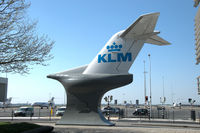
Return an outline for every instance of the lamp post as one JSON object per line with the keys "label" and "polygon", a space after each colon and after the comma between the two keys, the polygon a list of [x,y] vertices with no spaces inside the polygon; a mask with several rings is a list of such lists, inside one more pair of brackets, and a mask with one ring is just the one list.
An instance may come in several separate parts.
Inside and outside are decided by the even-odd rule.
{"label": "lamp post", "polygon": [[162,77],[163,81],[163,97],[161,97],[162,109],[162,119],[164,119],[164,104],[166,100],[164,93],[164,76]]}
{"label": "lamp post", "polygon": [[152,98],[151,85],[151,61],[150,54],[148,54],[149,58],[150,66],[149,70],[149,74],[150,86],[150,119],[152,116]]}
{"label": "lamp post", "polygon": [[146,96],[147,96],[146,93],[146,74],[147,72],[145,70],[145,60],[144,63],[144,93],[145,105],[146,107],[146,101],[147,103]]}
{"label": "lamp post", "polygon": [[110,103],[113,99],[113,98],[112,94],[111,96],[108,96],[104,97],[104,99],[107,103],[108,112],[106,112],[108,116],[108,120],[110,120]]}

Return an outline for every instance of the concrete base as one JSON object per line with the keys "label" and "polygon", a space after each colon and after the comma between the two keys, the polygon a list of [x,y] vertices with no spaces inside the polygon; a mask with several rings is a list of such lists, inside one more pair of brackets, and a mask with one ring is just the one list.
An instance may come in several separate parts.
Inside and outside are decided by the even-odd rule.
{"label": "concrete base", "polygon": [[82,67],[68,71],[63,72],[51,75],[48,75],[48,78],[50,78],[58,80],[64,87],[66,91],[67,97],[67,108],[61,120],[57,122],[57,124],[68,125],[98,125],[113,126],[114,124],[109,121],[102,115],[101,110],[101,100],[104,94],[108,91],[112,89],[126,85],[132,82],[133,76],[132,74],[120,75],[112,74],[114,75],[100,74],[90,75],[82,74],[86,67],[87,66],[83,67]]}
{"label": "concrete base", "polygon": [[109,126],[113,126],[116,124],[109,122],[111,121],[106,120],[104,116],[102,116],[97,113],[92,111],[93,112],[87,113],[81,113],[74,110],[66,110],[65,114],[64,115],[56,124],[59,125],[90,125],[97,126],[95,125]]}

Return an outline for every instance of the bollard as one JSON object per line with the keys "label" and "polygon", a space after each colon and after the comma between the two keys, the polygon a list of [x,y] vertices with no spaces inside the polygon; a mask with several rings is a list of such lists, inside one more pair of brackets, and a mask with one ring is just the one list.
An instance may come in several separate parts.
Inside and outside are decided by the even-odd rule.
{"label": "bollard", "polygon": [[30,117],[30,121],[32,121],[32,115],[33,111],[31,111]]}
{"label": "bollard", "polygon": [[164,119],[164,107],[162,107],[162,119]]}
{"label": "bollard", "polygon": [[50,107],[49,117],[49,121],[51,121],[51,109]]}
{"label": "bollard", "polygon": [[200,123],[200,112],[198,112],[199,120],[199,125]]}
{"label": "bollard", "polygon": [[173,111],[173,124],[174,122],[174,109]]}
{"label": "bollard", "polygon": [[120,109],[120,118],[124,118],[124,109]]}
{"label": "bollard", "polygon": [[108,122],[110,119],[110,113],[108,109]]}
{"label": "bollard", "polygon": [[148,111],[148,117],[150,121],[150,108]]}
{"label": "bollard", "polygon": [[119,120],[120,119],[120,115],[121,109],[119,107],[118,119]]}
{"label": "bollard", "polygon": [[40,112],[41,108],[39,108],[39,120],[40,118]]}
{"label": "bollard", "polygon": [[13,122],[13,117],[14,113],[13,108],[11,114],[12,120]]}
{"label": "bollard", "polygon": [[191,110],[191,118],[194,122],[196,119],[196,117],[195,110]]}
{"label": "bollard", "polygon": [[127,105],[125,105],[126,114],[126,118],[128,118],[128,112]]}

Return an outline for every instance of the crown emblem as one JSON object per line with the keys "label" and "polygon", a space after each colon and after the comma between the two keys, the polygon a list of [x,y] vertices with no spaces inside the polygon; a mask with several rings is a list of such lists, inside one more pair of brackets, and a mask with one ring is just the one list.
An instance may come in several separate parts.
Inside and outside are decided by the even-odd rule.
{"label": "crown emblem", "polygon": [[113,52],[120,51],[122,47],[122,44],[118,45],[117,46],[115,42],[112,42],[114,43],[110,46],[107,46],[108,53],[109,52]]}

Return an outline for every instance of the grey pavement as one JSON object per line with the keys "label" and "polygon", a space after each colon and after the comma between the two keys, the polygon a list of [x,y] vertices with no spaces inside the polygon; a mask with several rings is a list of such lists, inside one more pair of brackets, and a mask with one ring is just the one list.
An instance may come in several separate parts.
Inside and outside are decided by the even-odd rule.
{"label": "grey pavement", "polygon": [[[188,107],[185,107],[181,109],[177,108],[173,110],[168,109],[168,107],[166,110],[167,114],[165,118],[166,119],[161,119],[161,112],[155,112],[153,116],[154,116],[154,118],[150,120],[146,117],[147,118],[143,117],[139,118],[138,117],[131,115],[135,108],[129,108],[125,109],[125,117],[129,117],[127,118],[123,118],[119,120],[117,116],[111,117],[112,122],[116,123],[116,125],[114,126],[109,127],[105,126],[88,126],[66,125],[55,125],[55,123],[62,117],[49,117],[49,110],[47,109],[43,109],[35,108],[34,111],[34,117],[30,118],[31,117],[13,117],[13,121],[11,115],[12,109],[15,110],[15,108],[7,108],[6,110],[0,109],[0,121],[22,122],[29,122],[36,123],[42,125],[54,126],[54,133],[109,133],[115,133],[113,132],[122,133],[148,133],[146,132],[155,133],[175,133],[173,132],[180,133],[200,133],[200,120],[199,122],[200,114],[200,109],[199,107],[195,108],[196,112],[196,121],[192,121],[190,117],[190,110],[192,110]],[[154,111],[156,111],[155,108]]]}
{"label": "grey pavement", "polygon": [[113,122],[117,125],[113,126],[91,126],[71,125],[57,125],[54,123],[38,123],[36,124],[44,125],[53,126],[54,128],[53,132],[56,133],[117,133],[115,132],[120,133],[200,133],[200,124],[198,123],[192,123],[194,122],[189,123],[189,121],[184,123],[185,122],[180,123],[176,122],[177,123],[172,123],[169,121],[162,121],[162,122],[159,120],[143,121],[130,119],[121,119],[123,120],[111,121]]}
{"label": "grey pavement", "polygon": [[[53,126],[54,128],[53,133],[117,133],[148,133],[146,132],[153,133],[175,133],[173,132],[180,133],[200,133],[200,125],[198,121],[195,122],[191,120],[174,120],[174,121],[167,119],[151,119],[149,122],[149,119],[143,118],[142,119],[138,118],[124,118],[119,120],[116,118],[112,118],[114,124],[115,122],[115,126],[91,126],[71,125],[56,125],[55,123],[57,122],[58,118],[53,116],[51,121],[49,121],[49,117],[42,117],[39,119],[36,118],[38,117],[34,117],[31,121],[26,117],[18,117],[13,120],[13,122],[18,122],[23,121],[35,123],[40,125],[49,126]],[[10,117],[7,117],[7,119],[0,119],[0,121],[10,121]],[[2,117],[0,117],[0,118],[4,118]]]}
{"label": "grey pavement", "polygon": [[55,133],[117,133],[115,132],[120,133],[199,133],[199,130],[193,129],[186,129],[182,128],[177,129],[177,128],[175,129],[159,127],[158,128],[146,127],[85,127],[75,126],[73,127],[55,127],[53,131]]}

